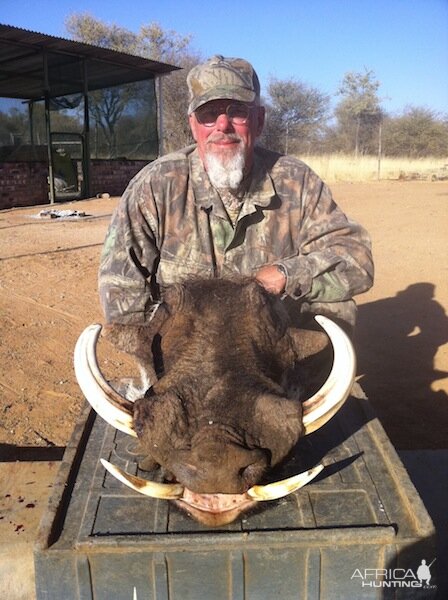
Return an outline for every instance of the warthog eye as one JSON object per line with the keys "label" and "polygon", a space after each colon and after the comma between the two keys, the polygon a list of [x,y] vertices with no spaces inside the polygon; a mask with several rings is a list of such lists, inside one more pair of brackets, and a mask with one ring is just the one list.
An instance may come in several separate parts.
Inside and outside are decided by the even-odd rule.
{"label": "warthog eye", "polygon": [[253,463],[244,468],[240,470],[239,475],[242,480],[247,487],[250,487],[254,485],[259,481],[263,474],[265,470],[265,465],[258,463]]}
{"label": "warthog eye", "polygon": [[198,473],[198,468],[194,465],[190,463],[178,463],[172,466],[174,471],[175,471],[177,479],[182,481],[186,480],[190,480],[196,477]]}

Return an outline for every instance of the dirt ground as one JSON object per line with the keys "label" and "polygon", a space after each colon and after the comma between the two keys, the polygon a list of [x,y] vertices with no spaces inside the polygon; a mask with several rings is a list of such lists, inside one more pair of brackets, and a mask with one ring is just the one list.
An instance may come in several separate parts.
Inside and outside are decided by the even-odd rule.
{"label": "dirt ground", "polygon": [[[373,239],[376,274],[375,288],[358,298],[359,310],[356,344],[358,359],[358,374],[363,388],[377,412],[394,445],[399,449],[448,448],[448,320],[445,312],[448,305],[448,277],[446,260],[448,184],[443,182],[390,182],[372,183],[338,183],[331,186],[337,201],[346,212],[369,230]],[[91,322],[101,322],[96,280],[99,255],[107,226],[118,198],[58,204],[54,208],[84,211],[91,216],[69,220],[36,218],[42,207],[0,211],[0,309],[1,313],[0,364],[0,450],[18,451],[28,447],[60,448],[66,444],[84,401],[73,374],[73,349],[80,332]],[[135,372],[134,364],[102,341],[99,358],[107,377],[132,376]]]}

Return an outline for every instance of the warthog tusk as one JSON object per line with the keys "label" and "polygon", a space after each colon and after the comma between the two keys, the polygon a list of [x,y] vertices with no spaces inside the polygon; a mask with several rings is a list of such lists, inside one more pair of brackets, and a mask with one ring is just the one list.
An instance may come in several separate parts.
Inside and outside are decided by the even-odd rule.
{"label": "warthog tusk", "polygon": [[102,375],[98,366],[96,354],[96,345],[101,329],[101,325],[95,324],[84,329],[77,342],[74,354],[74,365],[77,381],[84,395],[93,408],[104,420],[118,429],[132,436],[137,437],[133,427],[133,404],[115,391],[106,381]]}
{"label": "warthog tusk", "polygon": [[[101,458],[100,460],[105,469],[120,481],[135,491],[150,497],[155,498],[169,500],[182,498],[184,491],[184,487],[180,484],[165,484],[151,481],[135,476],[129,474],[120,468]],[[248,498],[254,501],[268,501],[277,499],[285,496],[304,486],[317,476],[325,467],[321,464],[307,471],[277,482],[265,485],[256,485],[249,489],[245,494],[241,494],[241,503]]]}
{"label": "warthog tusk", "polygon": [[[322,387],[310,398],[303,403],[303,422],[306,435],[318,429],[334,416],[341,407],[349,395],[355,378],[356,370],[356,362],[354,350],[350,340],[343,330],[334,322],[320,314],[314,318],[322,327],[330,338],[334,351],[334,358],[331,372]],[[133,404],[115,391],[104,379],[98,366],[96,355],[96,345],[102,326],[97,324],[86,328],[80,336],[75,348],[75,371],[78,383],[86,398],[99,415],[109,423],[118,429],[132,436],[136,436],[133,426]]]}
{"label": "warthog tusk", "polygon": [[321,427],[331,419],[341,407],[349,395],[355,379],[356,369],[356,360],[354,351],[351,341],[344,331],[333,321],[321,315],[317,315],[315,318],[329,336],[334,352],[334,358],[331,372],[322,387],[310,398],[303,403],[303,422],[305,429],[305,434],[309,434]]}
{"label": "warthog tusk", "polygon": [[103,459],[100,460],[105,469],[120,481],[132,489],[149,497],[168,500],[182,498],[184,488],[181,484],[167,484],[150,481],[127,473],[125,471]]}
{"label": "warthog tusk", "polygon": [[257,501],[268,501],[277,499],[286,496],[304,486],[317,476],[322,471],[324,467],[321,463],[309,470],[286,479],[265,485],[256,485],[249,489],[246,493],[249,497]]}

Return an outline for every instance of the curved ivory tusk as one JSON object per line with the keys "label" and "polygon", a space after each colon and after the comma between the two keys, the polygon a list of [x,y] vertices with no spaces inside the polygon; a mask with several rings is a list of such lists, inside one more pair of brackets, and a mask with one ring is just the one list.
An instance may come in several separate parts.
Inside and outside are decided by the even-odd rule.
{"label": "curved ivory tusk", "polygon": [[96,345],[101,329],[101,325],[95,324],[84,329],[77,342],[74,354],[74,365],[77,381],[84,395],[93,408],[104,420],[118,429],[132,436],[137,437],[133,427],[133,403],[121,396],[106,382],[99,369],[96,354]]}
{"label": "curved ivory tusk", "polygon": [[[101,463],[105,469],[120,481],[135,491],[150,497],[167,500],[183,498],[184,488],[181,484],[166,484],[150,481],[127,473],[122,469],[103,459],[100,459]],[[321,464],[307,471],[283,480],[266,485],[256,485],[249,489],[246,493],[241,495],[241,499],[249,497],[251,500],[260,501],[268,501],[277,499],[285,496],[304,486],[317,476],[325,467]]]}
{"label": "curved ivory tusk", "polygon": [[322,387],[310,398],[303,403],[303,422],[305,429],[305,434],[309,434],[321,427],[334,416],[341,407],[349,395],[355,379],[356,369],[356,360],[354,351],[351,341],[344,331],[333,321],[321,315],[317,315],[315,318],[329,336],[334,352],[334,357],[331,372]]}
{"label": "curved ivory tusk", "polygon": [[167,484],[150,481],[127,473],[115,465],[101,458],[100,460],[105,469],[121,482],[135,491],[150,497],[155,498],[168,500],[181,498],[185,488],[179,484]]}
{"label": "curved ivory tusk", "polygon": [[322,464],[318,464],[317,466],[307,471],[277,482],[265,485],[256,485],[249,489],[246,493],[249,497],[257,501],[265,501],[274,500],[285,496],[293,492],[309,483],[313,479],[322,471],[324,467]]}

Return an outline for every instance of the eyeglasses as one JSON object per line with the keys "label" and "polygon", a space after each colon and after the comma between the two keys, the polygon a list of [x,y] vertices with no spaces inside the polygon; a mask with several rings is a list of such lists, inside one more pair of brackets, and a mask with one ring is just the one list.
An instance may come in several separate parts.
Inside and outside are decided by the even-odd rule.
{"label": "eyeglasses", "polygon": [[223,114],[226,114],[231,123],[237,125],[243,125],[247,123],[250,112],[254,107],[243,104],[229,104],[225,109],[223,105],[219,106],[210,106],[204,105],[195,111],[195,115],[198,122],[202,125],[209,127],[214,126],[219,116]]}

